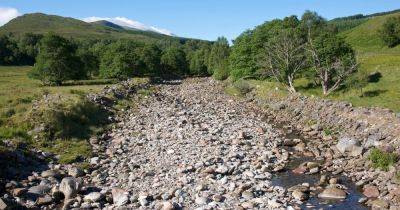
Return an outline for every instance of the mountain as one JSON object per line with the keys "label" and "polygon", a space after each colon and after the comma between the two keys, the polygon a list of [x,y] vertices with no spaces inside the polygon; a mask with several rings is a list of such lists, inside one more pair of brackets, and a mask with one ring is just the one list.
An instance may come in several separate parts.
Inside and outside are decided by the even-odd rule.
{"label": "mountain", "polygon": [[150,31],[146,31],[127,29],[116,24],[106,21],[100,21],[89,23],[77,19],[53,15],[49,15],[41,13],[33,13],[31,14],[26,14],[18,17],[12,20],[0,28],[0,34],[6,34],[11,33],[16,35],[20,35],[26,33],[44,34],[49,32],[53,32],[60,35],[70,38],[99,39],[105,38],[106,39],[129,39],[145,41],[155,41],[163,39],[180,41],[187,39],[183,38],[170,36]]}
{"label": "mountain", "polygon": [[124,30],[124,27],[121,26],[105,20],[98,20],[100,21],[91,22],[91,24],[96,25],[104,26],[112,28],[118,30]]}

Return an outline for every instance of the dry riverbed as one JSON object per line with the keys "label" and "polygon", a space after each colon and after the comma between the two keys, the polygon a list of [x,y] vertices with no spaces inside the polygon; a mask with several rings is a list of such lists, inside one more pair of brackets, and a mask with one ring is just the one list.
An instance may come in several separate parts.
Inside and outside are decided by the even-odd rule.
{"label": "dry riverbed", "polygon": [[[4,206],[19,205],[32,208],[51,209],[55,208],[74,209],[111,209],[115,208],[148,209],[300,209],[306,208],[341,209],[368,209],[363,203],[368,199],[359,192],[357,186],[337,168],[332,168],[336,163],[327,164],[328,160],[323,149],[316,155],[307,147],[314,148],[315,140],[298,134],[292,127],[286,124],[277,124],[269,120],[274,117],[266,113],[251,101],[244,99],[235,99],[225,94],[220,84],[209,78],[197,78],[152,85],[152,90],[144,93],[140,99],[118,111],[114,118],[113,128],[107,134],[89,139],[96,155],[88,161],[90,165],[89,169],[81,170],[72,165],[49,165],[50,169],[29,176],[27,180],[9,180],[6,186],[6,194],[0,202],[0,210]],[[106,106],[110,106],[106,99],[96,96],[94,100]],[[385,205],[389,207],[387,202],[377,199],[375,205]],[[126,91],[127,94],[136,94],[137,91]],[[339,151],[332,149],[333,156]]]}

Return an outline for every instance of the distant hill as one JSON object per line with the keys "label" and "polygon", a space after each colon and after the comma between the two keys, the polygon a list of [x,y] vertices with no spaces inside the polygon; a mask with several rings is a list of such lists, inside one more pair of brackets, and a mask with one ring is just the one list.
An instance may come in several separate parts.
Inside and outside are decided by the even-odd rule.
{"label": "distant hill", "polygon": [[[369,17],[366,21],[355,27],[345,31],[341,32],[342,36],[346,37],[346,39],[354,48],[360,52],[382,51],[389,52],[400,52],[399,49],[398,51],[399,46],[394,48],[387,48],[382,41],[379,36],[379,30],[382,26],[387,18],[394,16],[400,16],[400,12],[395,13],[386,13],[386,15],[373,16]],[[378,13],[381,14],[383,13]]]}
{"label": "distant hill", "polygon": [[89,24],[104,26],[112,28],[118,30],[124,30],[124,27],[118,25],[108,21],[104,20],[100,20],[98,21],[92,22]]}
{"label": "distant hill", "polygon": [[350,16],[345,17],[341,17],[330,20],[329,23],[336,26],[340,32],[343,31],[351,29],[360,25],[364,23],[370,19],[370,18],[382,16],[399,13],[400,11],[400,9],[391,11],[385,12],[383,12],[366,15],[362,14],[358,14]]}
{"label": "distant hill", "polygon": [[78,38],[99,39],[103,38],[110,39],[130,39],[144,41],[155,41],[163,39],[183,41],[187,38],[184,38],[169,36],[150,31],[146,31],[127,29],[123,27],[107,21],[98,21],[93,23],[89,23],[76,19],[67,17],[63,17],[55,15],[49,15],[41,13],[33,13],[31,14],[26,14],[18,17],[12,20],[0,28],[0,34],[6,34],[11,33],[18,36],[18,35],[26,33],[44,34],[49,32],[53,32],[69,38]]}

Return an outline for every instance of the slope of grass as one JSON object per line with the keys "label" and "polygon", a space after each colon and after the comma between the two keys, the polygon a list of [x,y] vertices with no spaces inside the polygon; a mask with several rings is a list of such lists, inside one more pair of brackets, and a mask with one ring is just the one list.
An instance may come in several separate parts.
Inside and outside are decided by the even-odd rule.
{"label": "slope of grass", "polygon": [[[30,135],[28,135],[29,126],[27,117],[31,110],[33,101],[37,99],[41,99],[45,94],[57,94],[61,96],[63,100],[73,102],[78,100],[87,93],[101,90],[105,86],[100,84],[94,85],[73,85],[73,81],[69,81],[69,85],[60,87],[43,87],[39,81],[28,78],[27,74],[32,67],[27,66],[23,67],[10,67],[0,66],[0,146],[0,150],[7,150],[1,143],[4,140],[13,140],[41,149],[54,152],[61,155],[60,161],[69,162],[75,160],[79,157],[85,157],[90,155],[90,147],[85,139],[72,139],[65,141],[45,142],[47,141],[33,141]],[[107,83],[109,81],[101,81]]]}

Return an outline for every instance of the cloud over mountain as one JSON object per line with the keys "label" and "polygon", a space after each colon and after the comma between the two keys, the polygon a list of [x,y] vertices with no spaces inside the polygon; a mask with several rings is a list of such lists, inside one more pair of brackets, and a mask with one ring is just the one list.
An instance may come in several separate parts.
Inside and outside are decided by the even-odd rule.
{"label": "cloud over mountain", "polygon": [[17,9],[13,8],[6,8],[0,7],[0,26],[4,25],[12,19],[16,17],[21,15],[18,11]]}
{"label": "cloud over mountain", "polygon": [[86,22],[93,22],[97,21],[104,20],[111,22],[118,25],[147,31],[152,31],[163,34],[172,36],[174,34],[168,30],[146,25],[140,22],[123,17],[89,17],[81,19]]}

